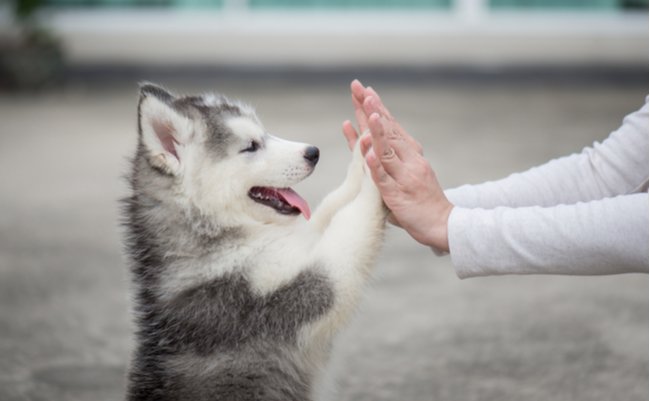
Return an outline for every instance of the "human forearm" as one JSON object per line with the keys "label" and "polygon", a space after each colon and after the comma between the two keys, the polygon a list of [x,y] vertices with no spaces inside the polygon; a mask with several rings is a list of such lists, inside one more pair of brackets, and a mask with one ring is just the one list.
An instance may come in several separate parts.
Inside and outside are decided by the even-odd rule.
{"label": "human forearm", "polygon": [[533,207],[521,208],[497,208],[492,210],[455,208],[449,219],[449,242],[452,261],[460,278],[504,274],[560,274],[593,275],[648,271],[648,193],[642,193],[571,205],[563,205],[550,208]]}

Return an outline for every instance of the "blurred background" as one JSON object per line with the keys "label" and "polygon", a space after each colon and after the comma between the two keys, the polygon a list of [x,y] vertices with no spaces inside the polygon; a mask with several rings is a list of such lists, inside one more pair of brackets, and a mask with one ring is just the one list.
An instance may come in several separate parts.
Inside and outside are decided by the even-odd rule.
{"label": "blurred background", "polygon": [[[426,153],[445,188],[499,178],[575,151],[607,137],[627,113],[640,108],[648,91],[648,0],[5,0],[0,9],[0,400],[121,400],[132,342],[128,270],[122,253],[119,200],[129,193],[124,178],[136,140],[137,81],[155,81],[178,93],[217,91],[253,104],[270,133],[314,144],[321,148],[321,160],[315,174],[296,188],[314,206],[343,179],[349,154],[339,130],[342,121],[353,117],[348,86],[355,77],[377,89],[404,127],[423,144]],[[458,280],[448,257],[439,258],[396,228],[390,228],[375,277],[354,320],[337,341],[328,375],[335,391],[330,400],[648,400],[648,276],[635,274],[606,277],[511,276]]]}

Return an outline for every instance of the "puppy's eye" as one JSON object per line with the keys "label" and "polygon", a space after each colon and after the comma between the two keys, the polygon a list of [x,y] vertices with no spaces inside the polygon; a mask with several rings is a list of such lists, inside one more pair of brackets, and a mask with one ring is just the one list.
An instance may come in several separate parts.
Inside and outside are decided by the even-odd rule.
{"label": "puppy's eye", "polygon": [[253,140],[253,141],[250,142],[248,147],[240,151],[240,153],[249,152],[256,152],[260,147],[259,143],[258,142]]}

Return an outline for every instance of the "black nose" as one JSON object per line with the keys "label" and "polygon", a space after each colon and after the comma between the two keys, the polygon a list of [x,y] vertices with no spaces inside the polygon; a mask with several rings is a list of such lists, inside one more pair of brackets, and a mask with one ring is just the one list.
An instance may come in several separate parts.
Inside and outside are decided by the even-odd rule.
{"label": "black nose", "polygon": [[317,147],[311,146],[306,149],[306,150],[304,154],[304,158],[314,167],[317,163],[319,159],[319,150]]}

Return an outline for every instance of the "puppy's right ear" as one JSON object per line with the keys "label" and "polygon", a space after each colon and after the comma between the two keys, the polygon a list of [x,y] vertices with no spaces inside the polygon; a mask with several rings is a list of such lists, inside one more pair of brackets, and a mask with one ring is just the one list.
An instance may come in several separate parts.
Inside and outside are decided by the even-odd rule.
{"label": "puppy's right ear", "polygon": [[192,120],[177,111],[174,106],[175,97],[163,88],[149,83],[142,83],[140,87],[140,100],[138,110],[138,126],[142,142],[148,152],[148,160],[151,165],[169,174],[176,175],[180,173],[183,162],[184,151],[192,138],[193,130]]}

